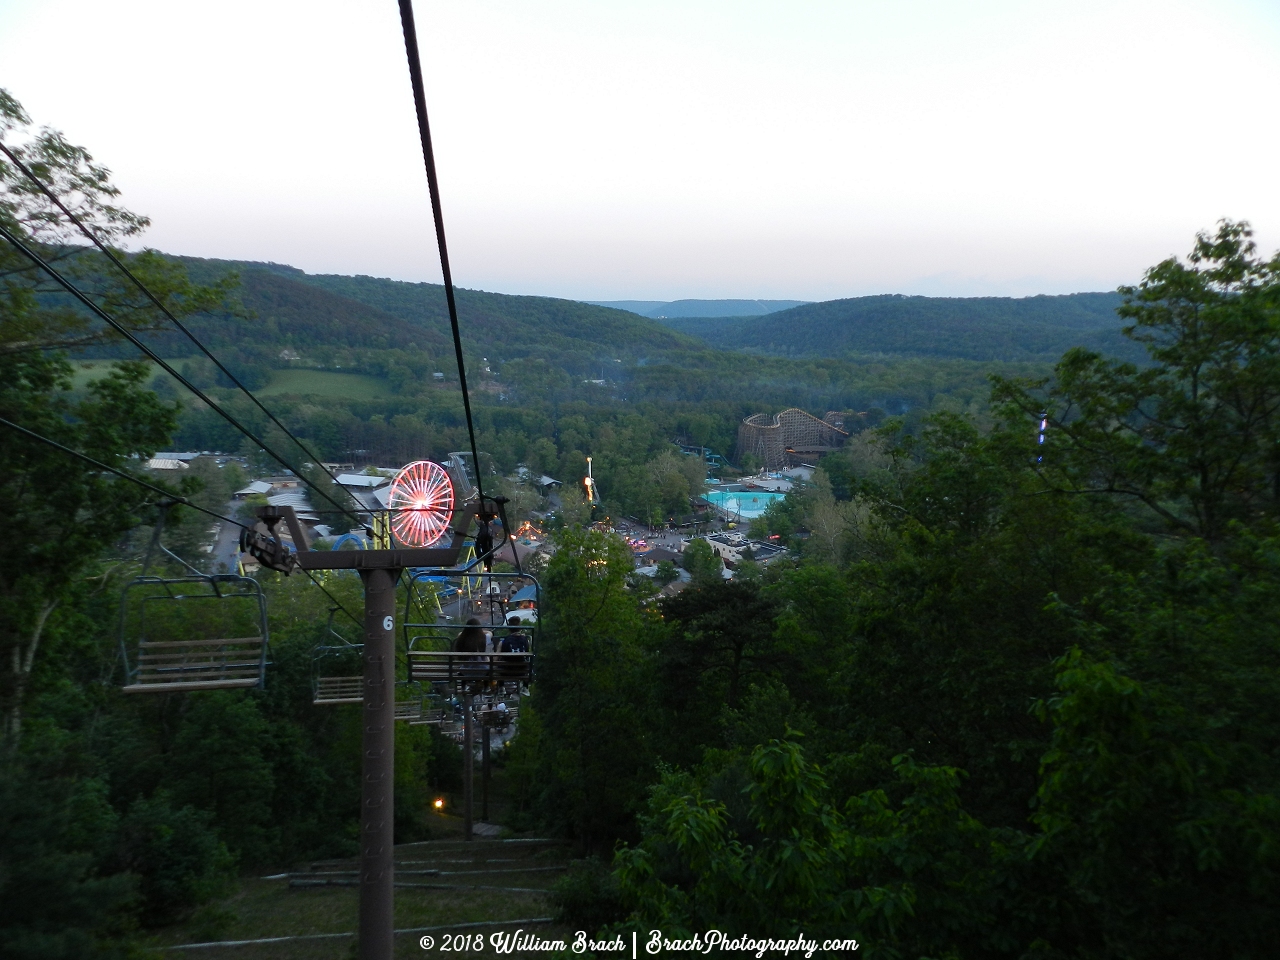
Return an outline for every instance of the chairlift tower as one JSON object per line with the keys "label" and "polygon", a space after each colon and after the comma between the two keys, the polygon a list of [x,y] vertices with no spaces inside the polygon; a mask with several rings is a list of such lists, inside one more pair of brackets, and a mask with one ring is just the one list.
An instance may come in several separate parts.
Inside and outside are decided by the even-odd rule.
{"label": "chairlift tower", "polygon": [[[393,482],[393,496],[398,498],[399,513],[408,514],[412,522],[399,525],[395,533],[408,537],[432,537],[419,543],[436,544],[451,534],[448,545],[423,545],[347,551],[312,551],[292,506],[260,507],[255,511],[260,522],[242,537],[242,543],[263,565],[281,572],[345,569],[358,571],[365,589],[361,690],[362,703],[359,951],[364,960],[393,956],[394,918],[394,735],[396,716],[395,636],[396,584],[403,569],[417,567],[452,568],[459,557],[473,520],[479,518],[481,534],[487,539],[488,523],[499,515],[474,500],[458,508],[454,503],[451,484],[431,488],[420,483],[423,473],[435,474],[420,464],[410,464]],[[278,527],[283,522],[293,542],[294,552],[286,551]]]}

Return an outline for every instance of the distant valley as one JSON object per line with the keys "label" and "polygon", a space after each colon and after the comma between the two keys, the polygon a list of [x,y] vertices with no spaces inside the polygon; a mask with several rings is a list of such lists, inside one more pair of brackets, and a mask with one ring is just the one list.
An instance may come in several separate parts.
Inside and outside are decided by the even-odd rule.
{"label": "distant valley", "polygon": [[702,299],[686,299],[673,301],[653,301],[631,300],[607,301],[582,301],[593,305],[624,310],[654,319],[704,317],[737,317],[766,315],[809,303],[809,301],[792,300]]}

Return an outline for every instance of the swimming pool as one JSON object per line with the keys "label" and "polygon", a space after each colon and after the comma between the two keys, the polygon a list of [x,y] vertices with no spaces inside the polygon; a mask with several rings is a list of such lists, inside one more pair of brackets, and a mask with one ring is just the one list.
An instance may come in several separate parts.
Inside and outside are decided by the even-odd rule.
{"label": "swimming pool", "polygon": [[784,499],[787,494],[759,491],[723,492],[716,490],[702,495],[718,509],[734,516],[740,516],[744,519],[753,519],[761,516],[772,502]]}

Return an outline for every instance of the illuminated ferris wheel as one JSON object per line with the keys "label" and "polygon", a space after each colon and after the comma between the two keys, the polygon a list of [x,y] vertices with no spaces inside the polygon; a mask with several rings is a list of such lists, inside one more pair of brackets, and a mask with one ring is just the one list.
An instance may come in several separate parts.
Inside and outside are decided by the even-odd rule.
{"label": "illuminated ferris wheel", "polygon": [[406,466],[396,475],[391,484],[388,502],[393,531],[398,542],[408,547],[428,547],[438,542],[448,529],[454,503],[453,486],[447,474],[438,464],[428,461],[417,461]]}

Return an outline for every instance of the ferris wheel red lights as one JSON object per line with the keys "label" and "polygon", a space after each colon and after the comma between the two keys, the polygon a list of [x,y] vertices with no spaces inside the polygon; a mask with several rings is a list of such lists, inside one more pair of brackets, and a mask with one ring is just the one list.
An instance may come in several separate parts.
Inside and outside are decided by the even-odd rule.
{"label": "ferris wheel red lights", "polygon": [[447,474],[438,464],[428,461],[417,461],[406,466],[396,475],[391,484],[388,503],[393,531],[397,541],[408,547],[428,547],[439,541],[447,531],[454,504],[453,486]]}

